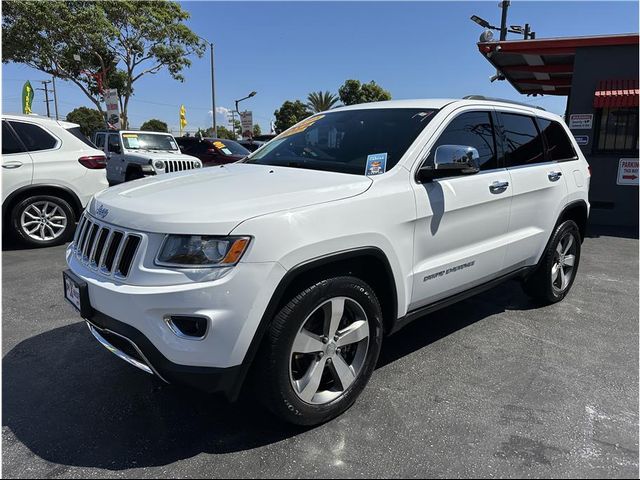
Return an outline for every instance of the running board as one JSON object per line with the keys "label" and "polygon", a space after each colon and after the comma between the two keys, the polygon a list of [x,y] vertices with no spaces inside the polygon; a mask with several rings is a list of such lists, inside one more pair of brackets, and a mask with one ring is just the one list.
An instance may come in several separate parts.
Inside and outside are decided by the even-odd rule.
{"label": "running board", "polygon": [[404,316],[398,319],[389,333],[390,335],[395,333],[414,321],[426,315],[488,290],[508,280],[518,277],[524,277],[533,270],[536,266],[520,268],[514,271],[496,278],[485,283],[438,301],[411,311]]}

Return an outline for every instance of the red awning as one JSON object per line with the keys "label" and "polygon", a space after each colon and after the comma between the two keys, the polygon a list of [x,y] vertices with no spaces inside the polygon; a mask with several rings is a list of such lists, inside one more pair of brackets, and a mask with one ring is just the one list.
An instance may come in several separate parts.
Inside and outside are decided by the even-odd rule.
{"label": "red awning", "polygon": [[593,104],[595,108],[622,107],[638,107],[640,104],[640,88],[638,79],[631,79],[629,80],[606,80],[600,81],[596,90]]}

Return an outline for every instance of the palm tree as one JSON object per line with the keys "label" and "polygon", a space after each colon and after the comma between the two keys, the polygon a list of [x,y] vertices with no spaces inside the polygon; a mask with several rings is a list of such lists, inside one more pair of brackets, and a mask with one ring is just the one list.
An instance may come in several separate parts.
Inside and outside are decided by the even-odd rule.
{"label": "palm tree", "polygon": [[308,95],[308,99],[307,106],[313,113],[316,113],[328,110],[334,107],[339,100],[337,96],[327,91],[325,92],[319,91],[317,92],[313,92]]}

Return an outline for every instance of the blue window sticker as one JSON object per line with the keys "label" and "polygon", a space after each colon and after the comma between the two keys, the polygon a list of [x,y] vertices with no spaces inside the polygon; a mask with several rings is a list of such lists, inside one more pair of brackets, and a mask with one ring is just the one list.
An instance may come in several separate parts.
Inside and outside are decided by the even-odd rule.
{"label": "blue window sticker", "polygon": [[378,175],[386,172],[387,152],[383,153],[373,154],[368,155],[367,160],[365,173],[367,176]]}

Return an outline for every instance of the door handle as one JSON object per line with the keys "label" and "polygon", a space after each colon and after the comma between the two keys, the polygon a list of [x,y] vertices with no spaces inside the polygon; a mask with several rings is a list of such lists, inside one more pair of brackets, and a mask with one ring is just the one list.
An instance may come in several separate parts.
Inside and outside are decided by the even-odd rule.
{"label": "door handle", "polygon": [[553,172],[553,171],[548,173],[548,177],[551,182],[555,182],[559,180],[562,175],[562,172]]}
{"label": "door handle", "polygon": [[22,162],[18,161],[11,161],[3,164],[2,167],[6,169],[15,169],[20,167],[24,164]]}
{"label": "door handle", "polygon": [[505,181],[494,181],[493,183],[489,185],[489,189],[491,193],[495,194],[499,194],[505,192],[509,185],[509,182]]}

